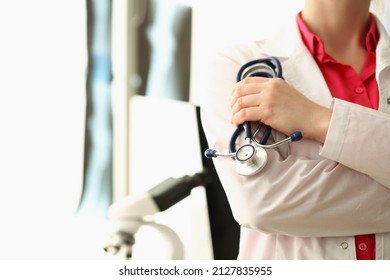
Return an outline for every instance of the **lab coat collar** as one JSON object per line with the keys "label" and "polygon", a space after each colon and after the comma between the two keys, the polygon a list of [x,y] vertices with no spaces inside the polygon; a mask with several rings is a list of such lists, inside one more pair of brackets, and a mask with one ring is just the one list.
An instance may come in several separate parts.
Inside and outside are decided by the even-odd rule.
{"label": "lab coat collar", "polygon": [[380,72],[384,69],[390,66],[390,39],[388,34],[385,28],[378,18],[376,18],[378,30],[379,30],[380,36],[376,51],[377,59],[377,74],[379,75]]}
{"label": "lab coat collar", "polygon": [[376,54],[376,61],[377,65],[376,78],[378,82],[380,93],[379,110],[389,112],[390,108],[389,108],[390,88],[390,82],[388,77],[390,76],[390,39],[388,34],[385,28],[377,18],[377,24],[380,35],[379,41],[377,45]]}
{"label": "lab coat collar", "polygon": [[291,17],[283,26],[282,29],[277,32],[276,35],[268,40],[266,40],[263,46],[263,51],[266,53],[271,53],[275,56],[281,58],[286,58],[290,57],[295,50],[299,48],[305,47],[301,39],[295,17]]}
{"label": "lab coat collar", "polygon": [[[324,106],[331,107],[332,96],[329,90],[321,72],[315,61],[303,42],[294,16],[286,24],[283,29],[272,38],[264,43],[263,47],[263,51],[268,54],[278,57],[281,62],[283,70],[283,76],[286,81],[307,97],[313,101]],[[309,71],[306,69],[312,69]]]}

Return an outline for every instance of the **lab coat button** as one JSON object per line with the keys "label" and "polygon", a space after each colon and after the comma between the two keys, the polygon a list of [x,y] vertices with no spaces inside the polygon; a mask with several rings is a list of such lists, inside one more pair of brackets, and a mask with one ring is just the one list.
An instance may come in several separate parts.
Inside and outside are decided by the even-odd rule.
{"label": "lab coat button", "polygon": [[359,87],[355,88],[355,93],[360,94],[362,94],[364,92],[364,88],[362,87]]}
{"label": "lab coat button", "polygon": [[360,243],[358,246],[358,247],[360,251],[364,251],[368,248],[367,247],[366,243]]}
{"label": "lab coat button", "polygon": [[349,246],[347,242],[343,242],[340,244],[340,248],[346,250],[348,247]]}

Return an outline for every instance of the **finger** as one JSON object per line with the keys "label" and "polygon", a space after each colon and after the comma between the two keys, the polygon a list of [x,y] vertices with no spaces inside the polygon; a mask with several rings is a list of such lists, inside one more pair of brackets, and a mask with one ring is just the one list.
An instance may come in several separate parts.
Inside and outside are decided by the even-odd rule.
{"label": "finger", "polygon": [[236,99],[235,103],[232,105],[231,110],[232,115],[243,109],[251,107],[258,107],[260,103],[260,98],[259,94],[250,94],[252,95],[248,95],[242,96]]}
{"label": "finger", "polygon": [[231,96],[230,107],[232,108],[239,98],[246,96],[260,93],[263,90],[264,86],[262,83],[248,83],[240,82],[235,85]]}
{"label": "finger", "polygon": [[256,121],[260,120],[261,112],[258,107],[249,107],[236,112],[232,117],[232,123],[237,126],[245,122],[246,121]]}

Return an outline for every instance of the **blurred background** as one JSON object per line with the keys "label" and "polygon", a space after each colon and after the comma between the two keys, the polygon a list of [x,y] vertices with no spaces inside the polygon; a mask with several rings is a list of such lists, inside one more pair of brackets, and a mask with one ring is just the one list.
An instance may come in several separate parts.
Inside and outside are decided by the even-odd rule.
{"label": "blurred background", "polygon": [[[15,0],[0,2],[0,259],[111,259],[110,255],[104,252],[103,246],[112,229],[107,213],[109,206],[130,195],[143,193],[166,178],[192,174],[202,169],[202,154],[195,108],[202,103],[202,81],[206,76],[205,66],[214,52],[223,47],[241,41],[260,39],[270,36],[301,9],[303,1],[275,0],[211,0]],[[208,203],[205,188],[194,188],[191,195],[176,205],[152,218],[176,231],[185,246],[184,259],[214,259],[216,255],[210,230],[209,214],[213,206]],[[160,259],[169,258],[164,240],[152,229],[146,227],[139,230],[133,258],[148,259]],[[373,9],[386,26],[390,27],[388,6],[374,5]],[[178,120],[185,122],[184,129],[178,127]],[[180,156],[172,156],[174,151],[180,151]]]}

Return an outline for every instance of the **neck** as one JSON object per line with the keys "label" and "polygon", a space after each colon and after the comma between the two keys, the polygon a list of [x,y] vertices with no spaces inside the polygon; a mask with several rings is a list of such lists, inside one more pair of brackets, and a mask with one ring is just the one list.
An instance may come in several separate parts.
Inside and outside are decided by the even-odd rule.
{"label": "neck", "polygon": [[[305,0],[305,4],[302,13],[302,18],[312,32],[320,37],[324,44],[326,52],[338,60],[350,64],[348,60],[353,60],[353,56],[364,57],[365,51],[365,36],[369,27],[370,17],[369,7],[371,0]],[[358,64],[356,67],[359,68]]]}
{"label": "neck", "polygon": [[370,4],[370,0],[305,0],[305,4],[302,13],[302,17],[311,30],[323,40],[325,45],[331,44],[335,46],[345,46],[344,42],[348,42],[352,39],[357,39],[366,33],[370,17],[369,8]]}

